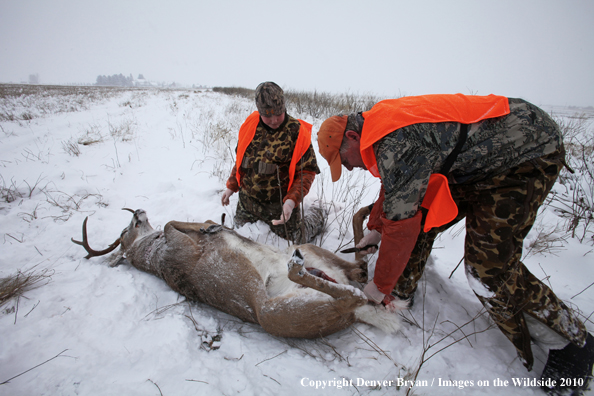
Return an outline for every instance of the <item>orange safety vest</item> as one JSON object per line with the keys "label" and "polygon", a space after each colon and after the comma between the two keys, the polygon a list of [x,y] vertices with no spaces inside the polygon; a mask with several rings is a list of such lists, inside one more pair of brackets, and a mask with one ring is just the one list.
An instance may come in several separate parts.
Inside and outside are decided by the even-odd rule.
{"label": "orange safety vest", "polygon": [[[395,130],[414,124],[423,123],[456,122],[467,124],[475,123],[485,119],[503,116],[510,113],[508,97],[492,95],[484,96],[468,96],[460,94],[438,94],[434,95],[413,96],[381,101],[368,111],[363,113],[364,122],[360,144],[362,159],[368,170],[376,177],[380,177],[373,148],[373,144]],[[425,222],[424,231],[428,232],[431,228],[446,224],[453,220],[458,214],[458,209],[451,195],[446,176],[439,174],[432,174],[421,206],[429,210]]]}
{"label": "orange safety vest", "polygon": [[[240,128],[239,133],[236,160],[236,178],[239,186],[241,185],[240,178],[240,174],[239,170],[246,150],[253,139],[255,135],[260,118],[258,111],[255,111],[246,119]],[[306,152],[311,144],[311,137],[312,125],[304,121],[299,119],[300,126],[299,133],[293,153],[289,169],[289,182],[288,189],[290,189],[293,183],[297,163]]]}

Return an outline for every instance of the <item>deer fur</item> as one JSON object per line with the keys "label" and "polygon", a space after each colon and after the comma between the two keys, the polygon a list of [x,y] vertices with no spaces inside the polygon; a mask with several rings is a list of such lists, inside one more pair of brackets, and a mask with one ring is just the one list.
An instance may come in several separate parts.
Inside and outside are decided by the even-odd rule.
{"label": "deer fur", "polygon": [[[328,335],[344,329],[356,322],[363,322],[376,326],[389,333],[396,331],[399,326],[398,314],[388,311],[382,306],[369,303],[361,290],[350,285],[349,281],[365,281],[367,272],[361,268],[363,262],[351,263],[319,247],[309,244],[290,247],[286,252],[250,240],[229,229],[209,221],[205,223],[194,223],[171,221],[165,225],[163,231],[155,231],[149,223],[145,210],[135,210],[130,225],[122,231],[119,241],[121,245],[120,255],[132,266],[161,278],[174,290],[192,301],[203,302],[245,321],[261,325],[264,330],[275,336],[285,337],[314,338]],[[83,242],[72,241],[85,246],[90,256],[97,255],[87,246],[85,221],[83,228]],[[336,283],[311,274],[308,268],[316,268]]]}

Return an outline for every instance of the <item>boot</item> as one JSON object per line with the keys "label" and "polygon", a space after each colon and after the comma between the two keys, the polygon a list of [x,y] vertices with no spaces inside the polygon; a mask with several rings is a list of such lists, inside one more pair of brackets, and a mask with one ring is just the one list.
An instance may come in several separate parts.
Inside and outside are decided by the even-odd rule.
{"label": "boot", "polygon": [[589,388],[589,383],[592,376],[592,371],[594,363],[594,337],[590,334],[588,334],[585,345],[581,348],[569,343],[565,348],[556,350],[550,350],[547,361],[541,377],[543,381],[550,379],[555,381],[555,386],[550,388],[543,385],[542,388],[548,395],[569,395],[576,396],[583,395]]}

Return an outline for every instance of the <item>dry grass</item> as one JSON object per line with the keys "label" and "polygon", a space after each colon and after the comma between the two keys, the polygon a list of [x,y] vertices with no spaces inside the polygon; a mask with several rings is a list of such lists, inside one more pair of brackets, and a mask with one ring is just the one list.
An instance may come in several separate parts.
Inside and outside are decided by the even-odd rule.
{"label": "dry grass", "polygon": [[[21,198],[31,198],[35,190],[43,190],[38,187],[40,183],[44,178],[40,175],[35,183],[31,186],[25,179],[21,184],[17,185],[15,180],[11,179],[9,184],[0,173],[0,201],[5,201],[3,202],[9,203],[13,202]],[[23,183],[28,186],[25,188],[21,187]]]}
{"label": "dry grass", "polygon": [[235,96],[244,97],[249,99],[254,100],[255,96],[255,90],[241,87],[213,87],[211,91],[226,94],[231,96]]}
{"label": "dry grass", "polygon": [[365,95],[353,94],[332,94],[324,92],[310,92],[287,90],[285,94],[288,109],[293,110],[298,114],[311,116],[313,118],[327,118],[339,114],[349,114],[368,110],[382,98],[369,94]]}
{"label": "dry grass", "polygon": [[0,121],[25,122],[30,121],[36,118],[59,113],[74,112],[89,108],[90,104],[122,94],[124,90],[111,87],[71,86],[37,85],[13,84],[0,84]]}
{"label": "dry grass", "polygon": [[[333,94],[325,92],[315,92],[297,91],[288,89],[283,92],[286,100],[286,106],[289,112],[299,116],[307,115],[316,118],[325,118],[340,114],[346,114],[369,110],[377,102],[383,98],[369,94]],[[212,87],[213,92],[217,92],[233,96],[243,97],[252,100],[255,98],[255,90],[241,87]]]}
{"label": "dry grass", "polygon": [[72,138],[71,138],[67,141],[62,141],[62,145],[63,151],[72,156],[78,157],[81,153],[78,142]]}
{"label": "dry grass", "polygon": [[592,156],[594,152],[594,116],[583,114],[576,114],[572,117],[557,119],[564,137],[564,142],[567,153],[566,159],[572,171],[563,170],[559,178],[559,184],[565,187],[565,191],[553,194],[550,204],[565,221],[565,229],[568,236],[576,238],[582,243],[586,241],[594,244],[594,195],[594,166],[592,160]]}
{"label": "dry grass", "polygon": [[18,270],[16,274],[4,278],[0,278],[0,308],[9,302],[9,301],[23,297],[24,293],[42,286],[50,282],[52,273],[49,269],[39,270],[32,269],[23,272],[23,271]]}

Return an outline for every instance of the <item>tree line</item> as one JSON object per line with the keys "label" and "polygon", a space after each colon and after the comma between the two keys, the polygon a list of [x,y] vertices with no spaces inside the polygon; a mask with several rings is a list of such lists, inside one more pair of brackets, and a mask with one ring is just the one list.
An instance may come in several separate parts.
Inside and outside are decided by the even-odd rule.
{"label": "tree line", "polygon": [[134,86],[134,79],[131,73],[128,77],[127,77],[120,73],[116,75],[116,74],[109,76],[101,75],[97,76],[96,83],[95,85],[106,86],[118,86],[129,87]]}

